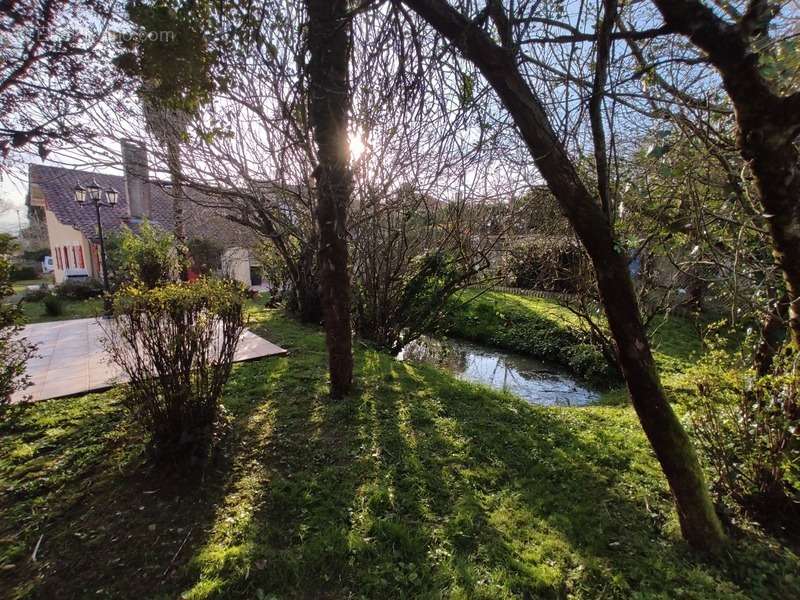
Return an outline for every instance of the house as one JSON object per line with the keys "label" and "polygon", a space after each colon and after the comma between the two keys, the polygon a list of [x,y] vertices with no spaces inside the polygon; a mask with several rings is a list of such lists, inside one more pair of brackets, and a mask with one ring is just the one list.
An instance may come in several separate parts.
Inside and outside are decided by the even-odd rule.
{"label": "house", "polygon": [[[29,165],[29,191],[26,199],[31,217],[45,224],[53,263],[53,272],[57,285],[71,278],[102,278],[100,244],[95,205],[89,201],[80,206],[74,199],[74,189],[79,184],[85,186],[94,179],[104,189],[114,188],[118,193],[116,206],[100,206],[100,221],[105,236],[126,226],[135,232],[143,221],[169,231],[174,231],[174,210],[169,184],[150,179],[146,146],[138,142],[123,139],[122,144],[123,176],[42,165]],[[222,273],[249,286],[260,283],[259,266],[252,253],[259,241],[250,229],[231,222],[217,211],[187,200],[184,207],[184,226],[187,240],[194,238],[209,240],[222,249],[222,261],[218,266]]]}

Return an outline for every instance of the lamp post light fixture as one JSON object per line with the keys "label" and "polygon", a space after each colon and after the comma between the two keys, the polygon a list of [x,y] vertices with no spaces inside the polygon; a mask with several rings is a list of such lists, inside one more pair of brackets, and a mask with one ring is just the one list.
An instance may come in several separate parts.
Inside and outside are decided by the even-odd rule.
{"label": "lamp post light fixture", "polygon": [[110,314],[110,287],[109,283],[104,238],[100,213],[100,206],[112,207],[116,205],[118,198],[118,193],[112,186],[104,190],[94,179],[85,187],[79,184],[74,189],[74,198],[78,205],[83,206],[88,201],[92,202],[95,207],[101,254],[101,262],[103,274],[103,281],[106,294],[104,304],[106,313]]}

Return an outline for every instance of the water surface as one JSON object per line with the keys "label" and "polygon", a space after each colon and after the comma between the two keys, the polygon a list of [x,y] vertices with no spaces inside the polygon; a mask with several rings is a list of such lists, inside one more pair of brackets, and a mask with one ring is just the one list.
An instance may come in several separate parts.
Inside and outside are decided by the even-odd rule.
{"label": "water surface", "polygon": [[469,342],[447,338],[439,339],[424,337],[407,345],[397,357],[401,360],[428,363],[445,369],[464,380],[482,383],[496,389],[510,392],[533,404],[553,406],[580,406],[589,404],[599,398],[599,393],[577,381],[561,367],[544,361]]}

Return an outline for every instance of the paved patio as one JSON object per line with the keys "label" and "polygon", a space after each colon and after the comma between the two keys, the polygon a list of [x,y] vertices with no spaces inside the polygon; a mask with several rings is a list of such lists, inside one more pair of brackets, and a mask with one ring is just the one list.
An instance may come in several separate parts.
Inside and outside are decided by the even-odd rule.
{"label": "paved patio", "polygon": [[[104,335],[100,323],[93,318],[33,324],[25,326],[21,336],[38,345],[37,356],[28,361],[27,370],[33,385],[25,390],[19,391],[12,396],[12,402],[21,400],[28,396],[33,400],[42,400],[106,389],[127,379],[109,359],[100,342]],[[235,363],[269,356],[286,354],[285,350],[245,329],[234,357]]]}

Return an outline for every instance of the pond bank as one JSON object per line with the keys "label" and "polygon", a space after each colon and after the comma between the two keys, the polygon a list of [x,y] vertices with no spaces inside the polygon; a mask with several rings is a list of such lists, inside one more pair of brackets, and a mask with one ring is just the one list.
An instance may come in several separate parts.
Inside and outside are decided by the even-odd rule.
{"label": "pond bank", "polygon": [[600,393],[577,381],[562,368],[553,363],[461,340],[448,338],[438,339],[424,336],[407,345],[398,356],[400,360],[431,364],[448,371],[460,379],[483,384],[493,388],[515,394],[530,403],[546,406],[583,406],[599,400]]}
{"label": "pond bank", "polygon": [[611,365],[599,349],[589,343],[581,329],[579,319],[567,309],[551,301],[492,291],[480,294],[474,290],[462,291],[450,300],[446,319],[441,329],[446,335],[559,364],[580,380],[585,381],[598,388],[607,389],[620,385],[622,380],[615,365]]}

